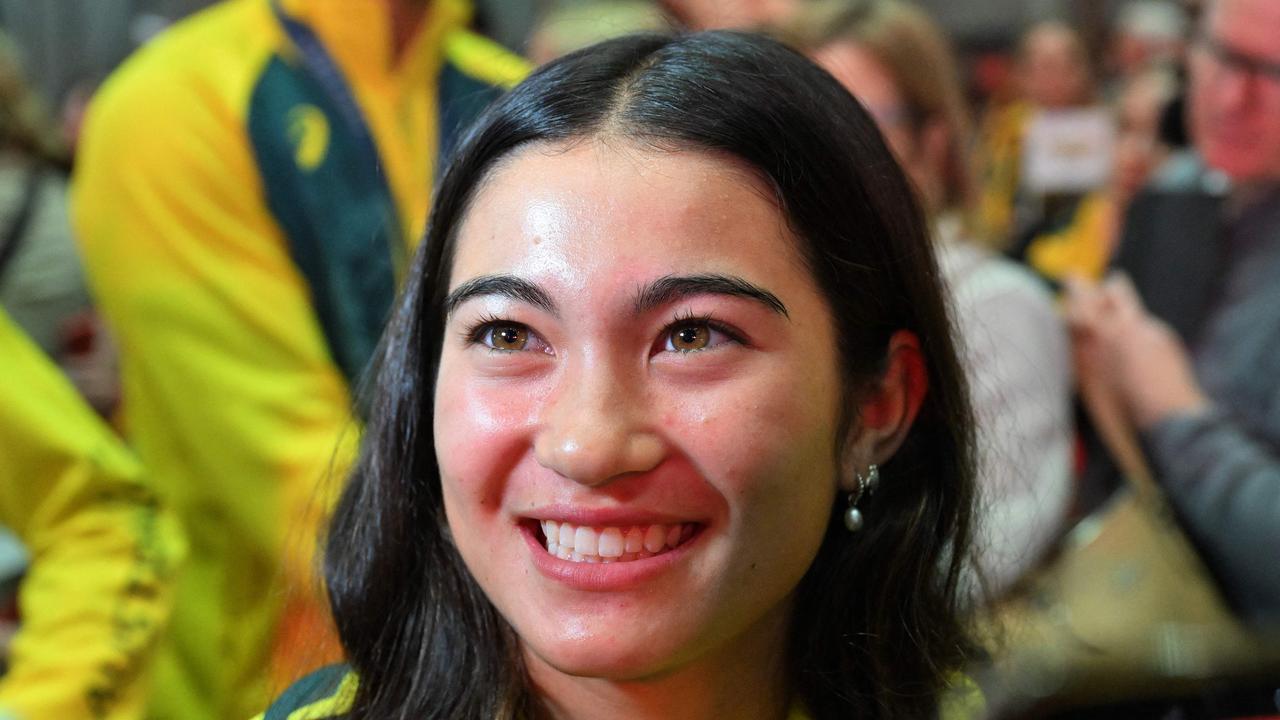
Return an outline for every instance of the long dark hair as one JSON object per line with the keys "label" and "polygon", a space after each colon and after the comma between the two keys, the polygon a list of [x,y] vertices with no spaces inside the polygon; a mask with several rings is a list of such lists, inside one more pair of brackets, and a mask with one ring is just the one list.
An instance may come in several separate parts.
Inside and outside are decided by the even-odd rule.
{"label": "long dark hair", "polygon": [[969,545],[972,483],[970,411],[933,256],[915,196],[868,115],[835,80],[801,56],[770,40],[746,34],[715,32],[680,36],[634,36],[599,44],[546,65],[490,108],[473,129],[439,185],[427,233],[386,338],[360,460],[336,511],[327,543],[326,576],[336,624],[360,684],[351,718],[527,718],[539,716],[513,631],[479,589],[448,537],[433,438],[433,394],[444,329],[443,303],[449,279],[455,234],[473,194],[497,161],[525,143],[608,135],[640,142],[656,151],[699,148],[737,156],[772,186],[832,312],[840,345],[851,428],[857,399],[882,372],[889,335],[899,329],[914,331],[921,340],[931,389],[902,449],[882,468],[882,488],[862,506],[869,526],[855,537],[842,528],[840,503],[833,504],[825,541],[798,589],[787,665],[793,690],[815,719],[925,717],[936,712],[939,692],[967,650],[956,583]]}

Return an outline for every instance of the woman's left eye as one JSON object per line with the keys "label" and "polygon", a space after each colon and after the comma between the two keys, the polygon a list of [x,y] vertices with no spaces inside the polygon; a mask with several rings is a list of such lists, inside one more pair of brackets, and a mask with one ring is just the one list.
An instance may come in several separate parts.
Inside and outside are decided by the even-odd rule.
{"label": "woman's left eye", "polygon": [[725,330],[708,321],[701,320],[681,322],[671,326],[664,333],[665,340],[663,350],[669,352],[689,353],[709,349],[720,345],[726,342],[735,342],[736,338]]}

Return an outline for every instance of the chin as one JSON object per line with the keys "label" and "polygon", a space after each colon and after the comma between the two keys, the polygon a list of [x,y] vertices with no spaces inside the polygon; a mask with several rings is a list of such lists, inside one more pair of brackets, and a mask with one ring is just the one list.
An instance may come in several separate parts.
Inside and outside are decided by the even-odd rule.
{"label": "chin", "polygon": [[615,654],[611,652],[599,653],[575,651],[570,653],[549,653],[548,657],[531,650],[548,666],[561,674],[582,678],[590,678],[618,682],[633,681],[661,674],[661,664],[653,662],[650,658]]}
{"label": "chin", "polygon": [[677,649],[654,643],[651,637],[622,638],[610,634],[587,638],[562,638],[546,641],[537,639],[523,642],[526,655],[539,661],[557,672],[575,677],[594,678],[618,682],[634,681],[661,675],[679,664]]}

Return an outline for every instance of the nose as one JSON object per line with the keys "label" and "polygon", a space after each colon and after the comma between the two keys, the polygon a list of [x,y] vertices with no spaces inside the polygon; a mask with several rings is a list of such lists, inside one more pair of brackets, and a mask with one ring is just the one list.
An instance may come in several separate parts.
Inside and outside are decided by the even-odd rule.
{"label": "nose", "polygon": [[665,454],[664,442],[645,422],[646,408],[628,388],[632,385],[602,367],[582,372],[566,372],[544,408],[534,440],[534,453],[539,464],[574,482],[593,487],[603,485],[622,475],[647,471],[657,466]]}

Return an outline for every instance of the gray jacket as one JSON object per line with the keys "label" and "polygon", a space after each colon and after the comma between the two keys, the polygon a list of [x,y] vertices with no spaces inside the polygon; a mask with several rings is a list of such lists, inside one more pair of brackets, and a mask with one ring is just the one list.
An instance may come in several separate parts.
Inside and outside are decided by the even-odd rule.
{"label": "gray jacket", "polygon": [[1279,187],[1256,193],[1248,206],[1232,209],[1233,198],[1223,202],[1196,191],[1152,192],[1134,201],[1117,265],[1130,273],[1152,312],[1171,324],[1189,345],[1197,378],[1215,405],[1209,411],[1167,419],[1145,433],[1144,440],[1155,470],[1188,531],[1240,613],[1249,620],[1280,622],[1280,191]]}

